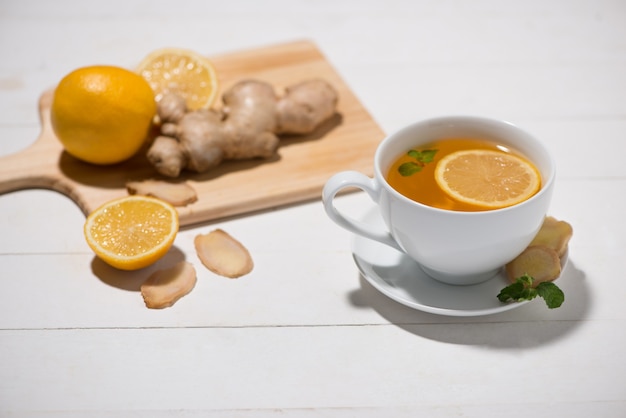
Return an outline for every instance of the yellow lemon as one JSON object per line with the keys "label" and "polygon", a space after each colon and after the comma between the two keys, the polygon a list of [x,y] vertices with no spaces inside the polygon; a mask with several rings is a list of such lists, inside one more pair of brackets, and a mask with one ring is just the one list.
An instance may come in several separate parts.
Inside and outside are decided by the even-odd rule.
{"label": "yellow lemon", "polygon": [[539,189],[541,185],[541,180],[539,172],[531,163],[515,155],[497,151],[485,150],[465,150],[451,153],[439,161],[435,169],[435,179],[441,189],[452,198],[458,201],[474,205],[486,209],[497,209],[517,204],[533,196]]}
{"label": "yellow lemon", "polygon": [[84,235],[88,244],[98,257],[113,267],[124,270],[135,270],[151,265],[165,255],[172,245],[179,229],[178,212],[170,204],[156,198],[134,195],[110,201],[95,210],[88,216],[84,225]]}
{"label": "yellow lemon", "polygon": [[54,132],[69,154],[79,159],[90,163],[102,165],[119,163],[132,157],[144,144],[156,111],[156,105],[153,91],[144,78],[131,71],[116,66],[90,66],[75,70],[64,77],[55,89],[51,110],[51,121]]}
{"label": "yellow lemon", "polygon": [[184,98],[189,109],[193,110],[210,107],[216,101],[218,90],[218,81],[214,67],[208,59],[192,51],[178,48],[164,48],[152,52],[142,60],[137,69],[138,73],[147,80],[153,89],[157,102],[166,93],[176,93]]}

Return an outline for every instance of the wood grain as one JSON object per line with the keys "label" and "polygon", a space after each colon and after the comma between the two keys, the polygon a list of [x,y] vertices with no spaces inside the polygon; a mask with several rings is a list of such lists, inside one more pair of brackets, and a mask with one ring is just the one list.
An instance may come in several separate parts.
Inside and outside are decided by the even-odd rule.
{"label": "wood grain", "polygon": [[[324,78],[337,89],[340,97],[337,114],[310,136],[283,137],[277,156],[270,160],[255,160],[224,163],[215,169],[203,174],[184,174],[178,181],[187,181],[198,193],[199,201],[179,209],[181,225],[188,225],[307,200],[318,198],[327,179],[336,172],[349,169],[372,175],[374,151],[384,134],[349,88],[315,45],[307,40],[288,43],[241,51],[210,58],[217,70],[223,91],[244,78],[260,79],[272,83],[279,90],[291,84],[310,78]],[[23,189],[44,188],[58,191],[68,196],[87,214],[108,200],[127,195],[125,185],[127,181],[159,177],[147,161],[144,150],[130,160],[114,166],[99,167],[81,162],[64,152],[50,125],[50,107],[52,91],[42,93],[39,102],[39,111],[42,128],[39,138],[28,148],[18,153],[0,158],[0,194]]]}

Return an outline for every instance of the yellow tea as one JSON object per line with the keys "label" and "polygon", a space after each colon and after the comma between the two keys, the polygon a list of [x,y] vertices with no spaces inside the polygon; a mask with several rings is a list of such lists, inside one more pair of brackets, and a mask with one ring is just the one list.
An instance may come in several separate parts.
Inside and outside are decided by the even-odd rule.
{"label": "yellow tea", "polygon": [[[495,143],[486,140],[462,138],[448,138],[421,145],[404,153],[395,160],[387,174],[387,180],[394,189],[408,198],[432,207],[458,211],[482,211],[508,206],[505,200],[496,200],[501,197],[492,195],[491,185],[480,176],[489,177],[489,181],[497,180],[498,186],[506,193],[514,193],[508,188],[521,187],[519,196],[510,201],[517,203],[534,195],[540,187],[540,175],[536,168],[524,157],[519,153]],[[467,198],[450,187],[445,176],[452,178],[455,186],[469,190],[469,195],[476,194],[478,199]],[[455,173],[443,173],[442,169],[459,171]],[[444,160],[438,169],[438,163]],[[491,166],[480,165],[487,163]]]}

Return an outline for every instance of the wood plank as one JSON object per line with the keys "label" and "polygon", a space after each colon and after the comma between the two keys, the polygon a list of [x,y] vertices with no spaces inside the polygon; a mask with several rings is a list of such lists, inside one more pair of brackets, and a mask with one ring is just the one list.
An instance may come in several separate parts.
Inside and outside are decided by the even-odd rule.
{"label": "wood plank", "polygon": [[[279,90],[291,84],[310,78],[324,78],[337,89],[340,97],[337,114],[311,135],[283,138],[277,155],[274,159],[227,162],[209,172],[201,174],[184,174],[179,180],[189,182],[197,191],[199,198],[196,203],[179,209],[181,226],[317,198],[326,180],[337,171],[352,169],[371,174],[374,151],[384,134],[343,80],[313,43],[305,40],[242,51],[210,58],[216,67],[223,91],[241,79],[256,78],[272,83]],[[0,193],[32,188],[46,188],[58,191],[70,197],[87,214],[108,200],[126,195],[125,185],[127,181],[159,177],[141,152],[131,160],[114,166],[100,167],[80,162],[65,153],[51,128],[49,117],[52,91],[42,93],[39,103],[42,131],[37,141],[24,151],[0,158]]]}
{"label": "wood plank", "polygon": [[[616,323],[608,321],[591,321],[569,335],[570,324],[563,321],[471,324],[384,326],[223,328],[21,330],[0,332],[0,355],[4,361],[0,373],[0,389],[3,410],[21,417],[28,411],[60,416],[69,411],[82,411],[85,417],[101,411],[123,411],[133,416],[136,411],[187,411],[221,411],[223,416],[255,416],[254,411],[283,410],[285,416],[300,416],[286,412],[306,408],[326,410],[321,416],[338,416],[333,411],[354,408],[356,417],[360,409],[378,408],[381,414],[364,416],[397,416],[386,409],[402,406],[409,410],[425,410],[436,407],[441,413],[412,416],[458,416],[466,408],[476,408],[470,416],[495,418],[502,416],[502,408],[508,408],[506,416],[527,417],[527,411],[550,410],[551,416],[588,417],[589,408],[585,408],[586,415],[574,412],[584,403],[599,411],[612,413],[597,415],[604,417],[622,417],[616,411],[624,412],[623,389],[626,384],[626,367],[619,360],[624,341],[622,334],[614,332]],[[594,358],[593,368],[571,367],[580,358],[564,352],[558,336],[568,335],[569,342],[588,354],[598,350],[598,339],[608,336],[601,355]],[[511,396],[558,381],[562,383],[550,385],[548,399]],[[445,367],[452,359],[464,367]],[[611,384],[600,384],[610,376]],[[574,399],[576,408],[568,407]]]}

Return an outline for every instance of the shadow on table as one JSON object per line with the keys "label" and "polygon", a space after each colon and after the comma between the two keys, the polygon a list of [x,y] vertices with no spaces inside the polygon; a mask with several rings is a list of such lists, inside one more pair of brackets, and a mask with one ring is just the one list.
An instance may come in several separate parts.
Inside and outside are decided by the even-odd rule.
{"label": "shadow on table", "polygon": [[97,257],[94,257],[91,264],[93,274],[97,277],[104,283],[110,286],[124,290],[139,292],[141,284],[145,282],[154,271],[173,266],[176,263],[185,259],[185,255],[178,247],[173,246],[164,257],[151,266],[142,269],[131,271],[120,270],[108,265]]}
{"label": "shadow on table", "polygon": [[470,317],[460,317],[442,316],[415,310],[394,301],[379,292],[360,275],[360,288],[348,294],[349,300],[353,305],[361,307],[371,307],[387,320],[408,332],[429,339],[450,343],[506,349],[511,348],[530,348],[549,344],[565,337],[584,324],[591,308],[590,288],[583,271],[577,269],[571,258],[557,284],[565,293],[565,302],[561,307],[553,310],[548,309],[542,299],[538,298],[518,308],[493,315]]}

